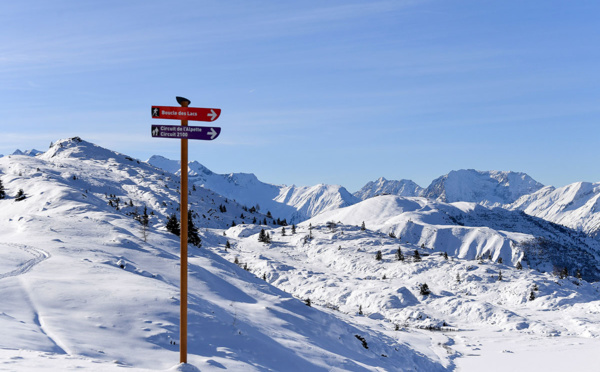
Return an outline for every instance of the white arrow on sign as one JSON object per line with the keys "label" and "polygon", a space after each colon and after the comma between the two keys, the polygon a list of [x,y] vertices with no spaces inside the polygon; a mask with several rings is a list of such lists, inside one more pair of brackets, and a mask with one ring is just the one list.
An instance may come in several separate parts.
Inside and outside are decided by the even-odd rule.
{"label": "white arrow on sign", "polygon": [[206,115],[211,118],[211,121],[214,121],[217,115],[214,111],[215,110],[211,109],[211,112]]}
{"label": "white arrow on sign", "polygon": [[211,136],[211,140],[212,140],[219,134],[214,130],[216,129],[212,128],[211,129],[207,134]]}

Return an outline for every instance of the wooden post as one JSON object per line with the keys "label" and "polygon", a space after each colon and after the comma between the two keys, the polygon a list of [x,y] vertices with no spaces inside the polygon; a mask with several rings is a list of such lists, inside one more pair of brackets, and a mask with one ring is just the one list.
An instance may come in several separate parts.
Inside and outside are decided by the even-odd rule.
{"label": "wooden post", "polygon": [[[180,363],[187,363],[187,327],[188,287],[188,200],[188,139],[181,139],[181,166],[180,209],[180,268]],[[189,107],[190,100],[178,100],[182,107]],[[188,120],[181,120],[181,126],[188,126]]]}

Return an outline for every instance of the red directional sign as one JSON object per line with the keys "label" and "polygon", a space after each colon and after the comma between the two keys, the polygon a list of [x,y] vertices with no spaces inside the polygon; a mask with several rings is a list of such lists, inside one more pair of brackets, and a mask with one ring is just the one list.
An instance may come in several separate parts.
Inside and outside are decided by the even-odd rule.
{"label": "red directional sign", "polygon": [[218,137],[221,131],[220,127],[185,126],[174,125],[152,125],[151,134],[152,132],[152,137],[164,138],[183,139],[209,140],[213,140]]}
{"label": "red directional sign", "polygon": [[190,121],[215,121],[220,115],[222,109],[210,108],[180,107],[162,106],[152,106],[151,110],[152,118],[161,119],[192,120]]}

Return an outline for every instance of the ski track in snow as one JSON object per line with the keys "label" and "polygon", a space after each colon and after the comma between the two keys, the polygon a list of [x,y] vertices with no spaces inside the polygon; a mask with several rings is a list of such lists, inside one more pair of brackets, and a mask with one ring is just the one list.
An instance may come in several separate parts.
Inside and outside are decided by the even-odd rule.
{"label": "ski track in snow", "polygon": [[39,329],[42,334],[47,337],[50,342],[55,346],[53,352],[60,354],[70,354],[65,346],[59,341],[57,337],[53,335],[48,331],[48,327],[44,325],[44,320],[31,296],[31,292],[29,289],[27,284],[21,281],[25,300],[26,300],[33,312],[33,322]]}
{"label": "ski track in snow", "polygon": [[24,251],[33,256],[33,258],[24,262],[15,269],[9,272],[0,274],[0,280],[10,277],[12,277],[24,274],[30,271],[32,268],[50,257],[49,253],[41,249],[21,244],[9,243],[0,243],[0,246],[5,245],[3,246],[15,247],[20,249]]}
{"label": "ski track in snow", "polygon": [[[41,249],[26,245],[13,243],[1,243],[0,247],[4,246],[15,247],[33,256],[33,258],[24,262],[15,269],[9,272],[0,274],[0,280],[8,278],[22,275],[30,271],[34,267],[45,260],[51,257],[49,253]],[[54,344],[55,348],[54,352],[61,354],[68,354],[65,348],[57,342],[56,338],[49,334],[44,324],[43,317],[41,317],[37,307],[31,297],[30,292],[26,284],[22,281],[24,299],[29,305],[33,312],[33,322],[39,329],[42,334],[46,336],[51,343]]]}

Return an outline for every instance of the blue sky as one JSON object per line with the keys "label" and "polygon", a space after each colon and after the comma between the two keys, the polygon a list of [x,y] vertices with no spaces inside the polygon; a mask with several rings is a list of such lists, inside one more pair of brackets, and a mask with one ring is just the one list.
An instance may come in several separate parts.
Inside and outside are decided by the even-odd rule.
{"label": "blue sky", "polygon": [[187,96],[195,107],[221,108],[221,136],[215,141],[190,141],[190,160],[197,160],[217,173],[241,172],[254,173],[263,181],[278,184],[310,185],[320,183],[341,184],[352,192],[376,178],[411,179],[425,187],[435,178],[456,169],[524,171],[541,183],[559,186],[578,181],[600,182],[600,4],[596,1],[308,1],[298,2],[254,1],[21,1],[4,4],[0,17],[0,130],[0,154],[12,153],[16,148],[46,150],[52,140],[75,136],[144,160],[156,153],[177,160],[180,148],[177,140],[150,138],[152,123],[174,124],[178,122],[151,119],[151,105],[176,106],[175,96]]}

